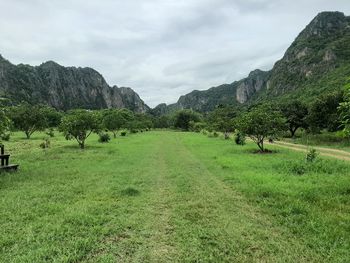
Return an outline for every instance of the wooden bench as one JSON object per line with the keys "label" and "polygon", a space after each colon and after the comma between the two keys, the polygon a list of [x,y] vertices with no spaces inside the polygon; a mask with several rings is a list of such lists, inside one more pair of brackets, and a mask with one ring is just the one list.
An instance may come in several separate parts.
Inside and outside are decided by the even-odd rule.
{"label": "wooden bench", "polygon": [[17,170],[19,165],[17,164],[9,164],[10,154],[5,154],[5,152],[4,145],[0,145],[0,171],[15,171]]}

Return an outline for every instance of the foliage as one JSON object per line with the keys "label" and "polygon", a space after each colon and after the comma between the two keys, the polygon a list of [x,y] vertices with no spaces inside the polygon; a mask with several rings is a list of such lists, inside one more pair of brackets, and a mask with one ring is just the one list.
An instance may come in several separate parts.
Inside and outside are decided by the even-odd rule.
{"label": "foliage", "polygon": [[327,129],[329,131],[335,131],[339,130],[341,124],[340,121],[338,109],[339,105],[343,100],[343,92],[339,91],[325,94],[318,97],[311,105],[309,110],[309,114],[307,118],[307,122],[312,132],[316,133],[323,129]]}
{"label": "foliage", "polygon": [[127,135],[127,131],[123,130],[125,131],[121,131],[120,134],[121,136],[125,137]]}
{"label": "foliage", "polygon": [[49,137],[47,137],[45,138],[44,139],[42,143],[40,143],[40,146],[39,144],[40,148],[45,149],[49,148],[51,143]]}
{"label": "foliage", "polygon": [[198,122],[190,121],[189,124],[189,130],[195,132],[199,133],[202,130],[206,128],[206,123],[202,122]]}
{"label": "foliage", "polygon": [[309,162],[314,162],[316,159],[318,155],[317,151],[313,148],[312,148],[307,152],[306,157],[306,161]]}
{"label": "foliage", "polygon": [[208,125],[210,128],[210,130],[214,130],[219,131],[224,133],[233,132],[234,130],[234,118],[237,117],[237,109],[236,107],[228,106],[225,107],[221,105],[219,105],[214,111],[210,112],[207,118]]}
{"label": "foliage", "polygon": [[47,117],[46,113],[47,107],[39,105],[32,105],[25,103],[18,106],[11,108],[9,115],[14,124],[15,128],[24,132],[28,140],[34,132],[44,130],[48,125]]}
{"label": "foliage", "polygon": [[239,145],[245,145],[246,138],[244,134],[238,131],[235,133],[235,137],[234,139],[236,144]]}
{"label": "foliage", "polygon": [[51,128],[55,128],[58,127],[61,121],[63,114],[55,109],[51,107],[45,106],[42,107],[43,114],[44,114],[47,121],[47,127]]}
{"label": "foliage", "polygon": [[172,124],[172,121],[170,116],[168,115],[162,115],[164,116],[155,117],[154,122],[153,120],[154,124],[154,128],[170,128]]}
{"label": "foliage", "polygon": [[99,137],[98,141],[101,143],[108,143],[110,140],[111,139],[108,133],[99,133]]}
{"label": "foliage", "polygon": [[343,130],[346,136],[350,138],[350,84],[349,84],[345,87],[344,98],[344,102],[340,103],[339,109],[341,113],[340,115],[342,127],[343,127]]}
{"label": "foliage", "polygon": [[4,137],[10,129],[11,122],[9,118],[7,116],[4,109],[2,108],[0,108],[0,138]]}
{"label": "foliage", "polygon": [[85,149],[85,140],[93,133],[98,133],[101,129],[101,118],[99,114],[95,112],[84,110],[71,110],[67,115],[63,117],[59,130],[64,133],[66,139],[70,139],[74,138],[78,143],[81,149]]}
{"label": "foliage", "polygon": [[190,122],[197,123],[195,122],[200,122],[202,118],[200,114],[191,110],[186,110],[177,111],[174,117],[174,127],[185,131],[189,131],[190,127]]}
{"label": "foliage", "polygon": [[117,110],[115,109],[108,109],[110,110],[105,110],[103,113],[103,127],[109,131],[113,133],[114,138],[116,138],[117,132],[119,130],[122,128],[126,128],[128,122],[130,122],[134,117],[133,113],[130,111],[126,109]]}
{"label": "foliage", "polygon": [[238,119],[236,124],[238,128],[238,130],[249,136],[258,146],[261,151],[265,151],[264,144],[265,138],[277,136],[280,132],[285,130],[286,126],[286,121],[283,117],[280,112],[275,110],[271,105],[267,104],[262,104],[264,105],[259,105],[253,108],[248,112],[244,114]]}
{"label": "foliage", "polygon": [[45,133],[50,137],[54,137],[55,136],[54,129],[53,128],[49,128]]}
{"label": "foliage", "polygon": [[286,119],[290,133],[291,133],[291,137],[294,137],[296,131],[300,128],[307,128],[307,125],[306,118],[308,114],[308,110],[306,105],[300,101],[298,100],[293,100],[286,103],[282,104],[281,104],[280,108],[283,115]]}
{"label": "foliage", "polygon": [[5,133],[7,134],[3,134],[0,138],[4,141],[9,141],[10,140],[11,134],[9,133]]}

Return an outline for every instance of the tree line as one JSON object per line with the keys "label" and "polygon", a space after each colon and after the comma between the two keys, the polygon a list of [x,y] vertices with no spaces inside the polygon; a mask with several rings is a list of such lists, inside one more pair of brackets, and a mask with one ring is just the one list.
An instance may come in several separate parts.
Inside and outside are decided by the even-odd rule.
{"label": "tree line", "polygon": [[28,140],[34,132],[56,128],[63,133],[66,139],[75,139],[80,147],[84,149],[86,139],[93,133],[111,132],[115,138],[119,130],[126,129],[133,133],[154,128],[168,128],[199,132],[203,130],[222,132],[227,139],[230,133],[235,132],[242,138],[247,135],[255,142],[261,151],[265,151],[264,144],[265,138],[272,138],[288,132],[290,137],[294,137],[297,131],[302,128],[310,133],[318,133],[323,130],[332,131],[343,131],[344,136],[350,137],[350,84],[341,92],[335,92],[319,96],[315,101],[308,105],[301,101],[295,99],[273,103],[260,103],[248,106],[227,106],[219,105],[214,111],[203,114],[187,109],[181,110],[169,115],[157,116],[144,113],[135,113],[126,109],[87,110],[79,109],[63,112],[58,111],[48,106],[42,105],[32,105],[25,103],[15,106],[6,105],[6,100],[0,100],[0,137],[4,139],[13,130],[23,131]]}

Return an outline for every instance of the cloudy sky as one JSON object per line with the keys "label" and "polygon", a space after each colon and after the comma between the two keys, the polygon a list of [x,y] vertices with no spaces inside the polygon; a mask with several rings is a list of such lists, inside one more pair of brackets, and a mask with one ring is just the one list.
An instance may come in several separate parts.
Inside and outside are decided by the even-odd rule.
{"label": "cloudy sky", "polygon": [[350,4],[348,0],[177,0],[0,0],[1,17],[0,22],[0,54],[15,64],[22,63],[38,65],[47,60],[53,60],[65,66],[73,66],[92,67],[102,74],[110,85],[126,86],[131,87],[152,107],[162,102],[170,103],[176,102],[179,96],[196,89],[201,90],[225,83],[230,83],[246,76],[252,70],[257,68],[270,69],[298,34],[318,12],[338,10],[350,15]]}

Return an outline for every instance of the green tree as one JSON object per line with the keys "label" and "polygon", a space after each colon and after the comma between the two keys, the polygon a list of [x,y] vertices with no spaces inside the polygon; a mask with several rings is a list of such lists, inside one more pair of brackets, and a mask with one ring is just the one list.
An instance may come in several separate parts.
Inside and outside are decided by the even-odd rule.
{"label": "green tree", "polygon": [[296,132],[299,128],[307,128],[307,124],[306,119],[308,112],[307,106],[298,100],[294,100],[283,104],[280,107],[281,111],[283,115],[286,119],[287,125],[292,137],[294,137]]}
{"label": "green tree", "polygon": [[338,108],[340,103],[343,102],[343,96],[344,96],[343,92],[336,91],[332,93],[326,94],[319,97],[312,103],[306,120],[312,132],[319,133],[322,129],[326,129],[329,131],[335,131],[339,130],[341,125],[339,113]]}
{"label": "green tree", "polygon": [[186,109],[177,112],[174,117],[174,124],[175,128],[178,128],[183,130],[188,131],[190,127],[190,122],[200,122],[201,120],[202,119],[200,114],[191,110]]}
{"label": "green tree", "polygon": [[212,112],[210,112],[207,118],[207,122],[210,130],[212,130],[219,131],[224,133],[226,139],[229,138],[229,133],[234,131],[235,127],[234,119],[237,117],[237,108],[235,107],[229,106],[225,107],[223,106],[219,106]]}
{"label": "green tree", "polygon": [[10,129],[11,122],[9,118],[7,117],[4,109],[0,109],[0,140]]}
{"label": "green tree", "polygon": [[53,108],[48,106],[44,106],[43,109],[42,109],[47,121],[47,127],[51,128],[55,128],[59,126],[63,115],[62,113]]}
{"label": "green tree", "polygon": [[154,127],[157,128],[170,128],[171,124],[171,120],[170,116],[166,115],[162,115],[164,116],[155,117],[154,122]]}
{"label": "green tree", "polygon": [[258,146],[261,152],[265,151],[264,144],[264,140],[268,137],[274,137],[278,135],[282,131],[286,130],[286,121],[280,112],[276,110],[270,105],[260,105],[253,108],[248,112],[239,117],[236,123],[238,130],[243,133],[249,136]]}
{"label": "green tree", "polygon": [[339,109],[341,113],[340,112],[342,126],[344,132],[347,137],[350,137],[350,84],[348,84],[345,88],[344,98],[344,102],[340,103]]}
{"label": "green tree", "polygon": [[133,118],[133,114],[131,111],[127,110],[121,110],[111,109],[103,112],[103,127],[109,131],[113,133],[115,139],[118,131],[119,130],[126,127],[128,121],[132,120]]}
{"label": "green tree", "polygon": [[67,140],[74,138],[78,143],[81,149],[85,149],[85,142],[88,137],[93,133],[99,133],[101,129],[101,118],[99,113],[85,110],[74,110],[69,112],[66,116],[63,117],[59,128],[60,131],[63,132]]}
{"label": "green tree", "polygon": [[45,107],[38,105],[32,105],[25,103],[18,106],[11,108],[9,116],[13,123],[15,128],[24,132],[28,140],[34,132],[43,130],[48,127],[47,117],[45,113]]}

